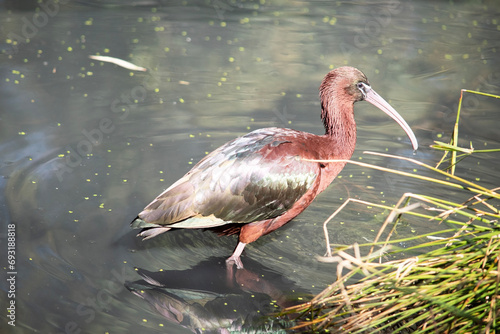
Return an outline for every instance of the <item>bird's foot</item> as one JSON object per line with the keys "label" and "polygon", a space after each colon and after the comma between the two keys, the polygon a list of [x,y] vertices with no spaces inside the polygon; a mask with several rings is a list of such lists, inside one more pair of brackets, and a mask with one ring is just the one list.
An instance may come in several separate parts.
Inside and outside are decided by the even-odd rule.
{"label": "bird's foot", "polygon": [[231,266],[231,269],[233,265],[236,265],[237,269],[244,269],[244,267],[240,257],[238,256],[234,256],[234,255],[226,259],[226,265],[229,269]]}
{"label": "bird's foot", "polygon": [[227,266],[231,266],[234,264],[236,265],[237,269],[244,269],[243,266],[240,256],[242,253],[247,243],[239,242],[233,253],[226,261]]}

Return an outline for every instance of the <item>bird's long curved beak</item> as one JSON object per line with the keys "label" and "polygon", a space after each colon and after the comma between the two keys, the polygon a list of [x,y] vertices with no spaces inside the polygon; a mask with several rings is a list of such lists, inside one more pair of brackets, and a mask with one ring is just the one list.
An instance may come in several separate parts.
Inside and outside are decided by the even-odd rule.
{"label": "bird's long curved beak", "polygon": [[365,96],[365,100],[378,108],[383,111],[393,119],[401,126],[408,136],[412,144],[414,150],[418,150],[418,142],[413,132],[410,127],[400,114],[387,102],[378,94],[370,87],[367,91]]}

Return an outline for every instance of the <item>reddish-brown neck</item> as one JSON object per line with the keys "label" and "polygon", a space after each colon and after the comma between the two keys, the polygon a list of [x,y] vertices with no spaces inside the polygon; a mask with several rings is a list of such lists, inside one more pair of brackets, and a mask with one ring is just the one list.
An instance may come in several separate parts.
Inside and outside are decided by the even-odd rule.
{"label": "reddish-brown neck", "polygon": [[343,154],[344,158],[350,158],[354,150],[356,139],[356,124],[355,124],[353,108],[354,103],[352,99],[349,95],[340,93],[333,90],[331,86],[321,87],[320,94],[322,111],[321,114],[325,129],[325,137],[327,137],[335,143]]}

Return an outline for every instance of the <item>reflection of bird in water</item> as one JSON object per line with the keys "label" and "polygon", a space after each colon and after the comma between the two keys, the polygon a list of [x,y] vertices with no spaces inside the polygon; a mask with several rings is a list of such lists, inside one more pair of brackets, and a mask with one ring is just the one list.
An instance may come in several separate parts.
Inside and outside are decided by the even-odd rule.
{"label": "reflection of bird in water", "polygon": [[216,258],[211,258],[190,269],[179,271],[166,270],[152,273],[142,269],[136,269],[143,280],[134,282],[126,283],[127,289],[149,303],[152,308],[171,323],[190,329],[195,333],[229,333],[233,331],[245,331],[273,328],[278,331],[292,326],[288,317],[277,318],[274,314],[284,308],[298,304],[312,297],[309,293],[303,292],[291,281],[253,261],[249,260],[245,269],[228,271],[224,263],[224,259]]}
{"label": "reflection of bird in water", "polygon": [[401,116],[381,97],[372,89],[365,75],[354,67],[341,67],[328,72],[320,87],[320,94],[322,111],[321,115],[326,131],[324,136],[283,128],[271,128],[259,129],[225,144],[206,156],[185,175],[161,194],[144,209],[132,223],[133,228],[143,228],[139,236],[147,239],[174,228],[216,228],[219,233],[228,235],[239,233],[239,242],[233,254],[227,259],[228,263],[235,263],[239,269],[243,267],[240,256],[246,245],[284,225],[303,211],[333,180],[345,166],[346,162],[316,162],[311,160],[349,159],[353,153],[356,141],[356,125],[354,119],[353,106],[355,102],[365,100],[373,104],[393,118],[406,132],[416,150],[418,145],[411,129]]}

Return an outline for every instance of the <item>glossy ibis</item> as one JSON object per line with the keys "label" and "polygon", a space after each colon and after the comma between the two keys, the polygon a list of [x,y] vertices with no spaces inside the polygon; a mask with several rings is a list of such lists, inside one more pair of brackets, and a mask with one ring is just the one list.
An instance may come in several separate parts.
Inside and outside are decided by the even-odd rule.
{"label": "glossy ibis", "polygon": [[318,194],[323,192],[345,166],[346,162],[312,162],[304,159],[328,160],[337,159],[351,159],[356,141],[356,126],[354,118],[353,106],[356,101],[368,101],[392,117],[404,130],[410,138],[414,150],[418,148],[417,140],[408,124],[389,104],[372,89],[365,75],[354,67],[340,67],[329,72],[320,85],[321,115],[325,129],[325,135],[317,135],[290,129],[273,127],[256,130],[223,145],[206,156],[185,175],[157,197],[144,209],[132,223],[132,227],[142,229],[138,236],[148,239],[167,231],[178,228],[191,229],[216,229],[221,235],[239,234],[239,242],[233,253],[227,260],[228,264],[236,264],[238,268],[243,268],[240,256],[246,245],[284,225],[306,209]]}

